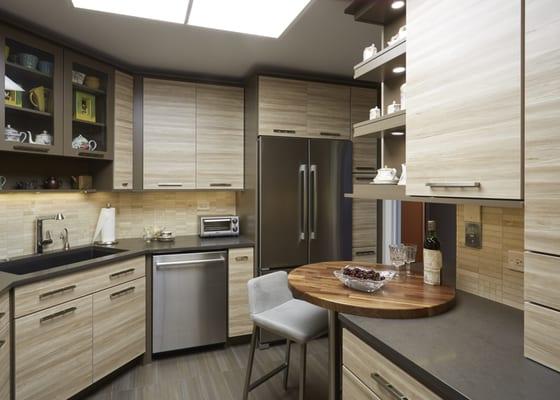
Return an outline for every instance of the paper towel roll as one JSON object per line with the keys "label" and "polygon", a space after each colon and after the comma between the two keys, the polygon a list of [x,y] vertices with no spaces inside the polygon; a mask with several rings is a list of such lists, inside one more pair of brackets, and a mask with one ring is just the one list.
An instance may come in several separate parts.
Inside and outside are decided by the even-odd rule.
{"label": "paper towel roll", "polygon": [[115,242],[115,214],[116,216],[115,208],[110,207],[106,207],[101,209],[98,220],[93,239],[93,242],[97,240],[103,243],[107,244]]}

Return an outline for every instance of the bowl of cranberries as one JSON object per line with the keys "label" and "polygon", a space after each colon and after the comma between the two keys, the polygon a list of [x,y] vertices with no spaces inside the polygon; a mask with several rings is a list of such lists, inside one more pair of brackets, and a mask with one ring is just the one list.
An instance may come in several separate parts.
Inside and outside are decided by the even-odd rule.
{"label": "bowl of cranberries", "polygon": [[371,293],[380,289],[389,281],[394,277],[395,273],[394,271],[376,271],[373,269],[355,265],[348,265],[343,268],[334,272],[334,275],[346,286],[356,290]]}

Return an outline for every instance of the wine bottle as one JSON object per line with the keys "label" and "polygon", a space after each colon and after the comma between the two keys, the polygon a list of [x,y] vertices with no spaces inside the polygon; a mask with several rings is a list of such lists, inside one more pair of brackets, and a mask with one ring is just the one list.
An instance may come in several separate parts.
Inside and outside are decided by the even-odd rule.
{"label": "wine bottle", "polygon": [[423,252],[424,264],[424,283],[432,285],[441,285],[442,254],[440,248],[441,248],[439,240],[436,234],[436,222],[431,219],[428,223],[428,232],[425,239]]}

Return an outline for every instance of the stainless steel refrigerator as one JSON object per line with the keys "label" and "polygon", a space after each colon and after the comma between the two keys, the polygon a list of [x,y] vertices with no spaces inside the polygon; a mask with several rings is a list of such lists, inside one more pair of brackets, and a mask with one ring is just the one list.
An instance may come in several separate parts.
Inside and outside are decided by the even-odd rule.
{"label": "stainless steel refrigerator", "polygon": [[258,261],[259,275],[277,269],[288,269],[309,263],[331,260],[351,260],[352,213],[351,199],[345,198],[343,194],[352,192],[352,146],[349,140],[336,140],[270,137],[261,136],[258,140],[259,151],[258,156]]}

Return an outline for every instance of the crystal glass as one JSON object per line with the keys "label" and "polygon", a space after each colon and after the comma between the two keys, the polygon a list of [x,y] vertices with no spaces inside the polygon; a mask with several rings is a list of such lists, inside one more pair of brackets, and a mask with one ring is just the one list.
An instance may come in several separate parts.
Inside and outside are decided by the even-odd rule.
{"label": "crystal glass", "polygon": [[390,257],[391,263],[396,270],[396,276],[400,275],[399,274],[399,270],[405,265],[406,261],[406,254],[405,247],[401,244],[390,244],[389,247]]}
{"label": "crystal glass", "polygon": [[417,245],[415,244],[404,244],[403,246],[405,250],[405,254],[406,270],[408,276],[412,275],[411,266],[411,264],[415,262],[416,260],[417,249]]}

